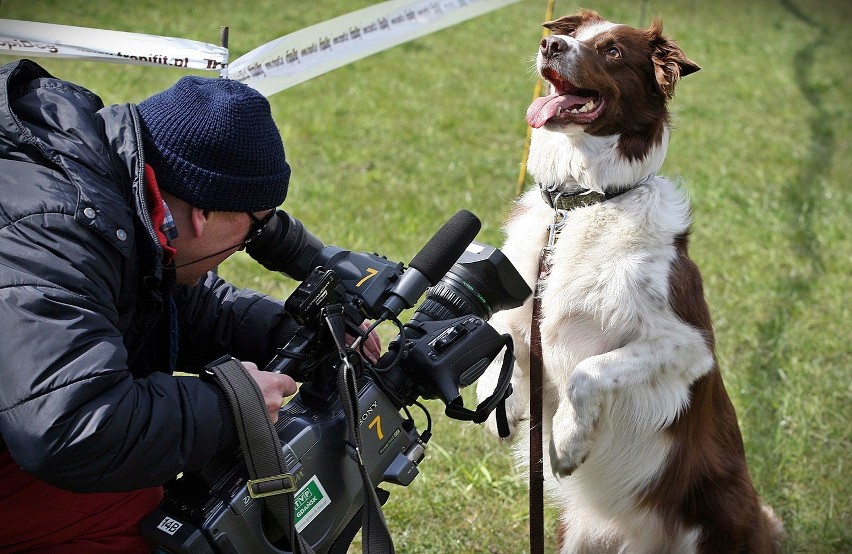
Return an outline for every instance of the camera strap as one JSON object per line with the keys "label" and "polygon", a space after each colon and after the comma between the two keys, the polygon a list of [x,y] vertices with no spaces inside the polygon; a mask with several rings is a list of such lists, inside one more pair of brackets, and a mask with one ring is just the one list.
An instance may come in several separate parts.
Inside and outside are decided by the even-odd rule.
{"label": "camera strap", "polygon": [[362,551],[366,554],[395,554],[395,548],[376,492],[362,458],[363,443],[357,419],[358,394],[354,370],[344,346],[345,324],[341,305],[332,305],[324,309],[325,318],[340,355],[337,383],[342,406],[346,415],[348,440],[346,446],[347,454],[357,464],[362,478],[364,493],[364,505],[362,509]]}
{"label": "camera strap", "polygon": [[514,365],[514,359],[513,342],[510,335],[503,335],[506,351],[504,355],[499,377],[493,393],[479,404],[474,411],[464,407],[461,397],[446,406],[445,413],[448,417],[459,420],[471,421],[475,423],[482,423],[487,419],[490,413],[496,409],[495,415],[498,433],[501,438],[506,438],[510,435],[505,406],[505,401],[512,393],[511,381]]}
{"label": "camera strap", "polygon": [[203,369],[202,377],[213,381],[224,391],[232,411],[243,455],[249,476],[247,486],[250,497],[263,499],[268,509],[288,535],[293,554],[315,554],[310,545],[295,529],[294,493],[297,489],[293,475],[289,473],[278,434],[267,412],[263,396],[257,384],[240,362],[226,355]]}

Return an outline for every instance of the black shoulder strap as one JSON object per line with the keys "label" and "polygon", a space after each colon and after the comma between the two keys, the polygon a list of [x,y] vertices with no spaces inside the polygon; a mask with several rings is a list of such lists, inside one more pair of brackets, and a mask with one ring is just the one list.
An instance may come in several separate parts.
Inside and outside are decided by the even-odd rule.
{"label": "black shoulder strap", "polygon": [[310,545],[295,529],[294,504],[295,480],[288,470],[279,437],[266,410],[264,398],[257,384],[239,361],[227,356],[207,366],[202,375],[218,384],[225,393],[232,410],[240,444],[249,475],[247,486],[251,498],[262,498],[282,528],[287,531],[293,554],[315,554]]}

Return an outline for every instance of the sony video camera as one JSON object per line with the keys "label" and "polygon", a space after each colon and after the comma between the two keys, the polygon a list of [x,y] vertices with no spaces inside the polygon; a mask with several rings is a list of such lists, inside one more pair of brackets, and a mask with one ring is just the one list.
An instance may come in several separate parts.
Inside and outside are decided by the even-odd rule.
{"label": "sony video camera", "polygon": [[[357,253],[320,243],[298,220],[279,210],[247,252],[264,266],[302,281],[286,302],[286,310],[301,324],[295,336],[280,350],[264,369],[289,375],[302,384],[298,393],[281,409],[276,426],[287,464],[295,482],[295,528],[317,553],[345,553],[361,525],[365,487],[359,467],[346,453],[347,424],[337,384],[340,344],[329,321],[331,311],[343,322],[350,337],[365,337],[364,321],[393,321],[401,331],[375,365],[356,353],[360,339],[348,348],[346,359],[355,360],[357,379],[357,420],[362,440],[361,459],[373,485],[383,482],[406,486],[415,478],[431,433],[431,419],[418,398],[443,400],[448,417],[481,423],[511,392],[512,344],[508,335],[501,335],[486,322],[495,311],[520,306],[532,291],[498,248],[473,242],[481,224],[474,214],[463,210],[450,219],[411,261],[408,268],[375,254]],[[200,473],[186,474],[166,485],[164,502],[140,524],[143,533],[163,553],[292,553],[286,533],[247,489],[247,471],[238,451],[231,457],[216,461]],[[493,395],[474,409],[465,408],[459,389],[474,383],[502,350],[507,349],[499,382]],[[407,407],[415,404],[426,413],[427,428],[420,434]],[[396,316],[413,306],[429,287],[427,296],[408,323],[401,325]],[[382,505],[390,494],[376,487]]]}

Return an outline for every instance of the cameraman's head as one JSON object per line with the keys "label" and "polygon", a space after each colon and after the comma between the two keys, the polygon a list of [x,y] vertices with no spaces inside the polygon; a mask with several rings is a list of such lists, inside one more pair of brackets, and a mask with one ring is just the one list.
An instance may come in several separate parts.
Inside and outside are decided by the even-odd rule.
{"label": "cameraman's head", "polygon": [[286,197],[290,173],[281,138],[273,119],[267,99],[254,89],[237,81],[187,76],[168,89],[141,102],[137,107],[141,118],[145,162],[152,167],[158,187],[174,220],[177,237],[169,239],[169,245],[176,249],[175,262],[178,284],[193,285],[204,274],[251,240]]}

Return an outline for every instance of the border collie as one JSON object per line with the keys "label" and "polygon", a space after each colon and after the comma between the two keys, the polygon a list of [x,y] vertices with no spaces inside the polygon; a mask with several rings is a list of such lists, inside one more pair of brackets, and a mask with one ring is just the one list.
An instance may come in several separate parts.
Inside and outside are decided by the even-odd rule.
{"label": "border collie", "polygon": [[[640,553],[780,553],[783,527],[770,508],[762,506],[751,482],[735,410],[725,390],[714,353],[714,335],[698,269],[686,252],[691,219],[687,193],[659,174],[669,142],[668,103],[680,78],[700,70],[673,41],[663,36],[659,18],[647,29],[636,29],[604,20],[595,12],[585,10],[544,24],[551,33],[541,41],[536,60],[539,73],[549,84],[549,94],[533,101],[526,118],[533,130],[527,169],[539,186],[520,197],[505,225],[506,240],[503,249],[531,285],[538,282],[543,378],[545,460],[553,470],[546,487],[561,511],[560,553],[609,552]],[[519,308],[498,313],[491,322],[514,338],[517,359],[507,411],[511,430],[529,418],[529,368],[533,299]],[[495,361],[478,382],[481,398],[493,391],[501,360]],[[518,449],[518,460],[526,464],[527,452]],[[493,415],[488,428],[496,433]]]}

